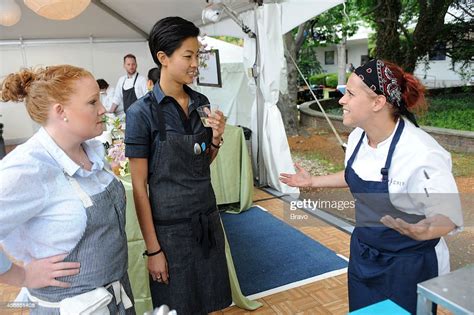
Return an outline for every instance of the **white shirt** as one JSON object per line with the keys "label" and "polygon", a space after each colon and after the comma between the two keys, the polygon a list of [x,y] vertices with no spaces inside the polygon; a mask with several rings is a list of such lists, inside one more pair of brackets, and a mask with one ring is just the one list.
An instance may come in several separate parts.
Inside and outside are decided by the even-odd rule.
{"label": "white shirt", "polygon": [[113,99],[115,94],[115,90],[113,87],[109,86],[103,93],[101,89],[100,96],[100,100],[102,104],[108,112],[111,108],[113,103]]}
{"label": "white shirt", "polygon": [[117,83],[113,99],[113,103],[117,104],[117,108],[115,112],[116,115],[120,115],[124,112],[122,87],[126,90],[131,89],[135,80],[135,77],[138,75],[137,79],[135,83],[135,92],[137,99],[141,98],[143,96],[148,92],[147,87],[147,80],[144,76],[140,75],[136,72],[133,76],[129,77],[126,75],[120,77]]}
{"label": "white shirt", "polygon": [[[456,184],[451,171],[451,155],[444,149],[428,134],[420,128],[416,127],[405,118],[405,126],[394,152],[388,175],[389,179],[389,193],[392,204],[399,210],[411,214],[424,215],[428,217],[441,213],[451,219],[459,231],[463,225],[463,220],[460,200]],[[352,167],[361,179],[369,181],[381,181],[382,177],[380,171],[385,165],[390,145],[398,125],[397,123],[390,137],[378,144],[376,149],[368,145],[367,135],[364,136],[361,146],[354,160]],[[440,275],[449,272],[449,251],[443,238],[436,247]],[[363,132],[362,128],[356,128],[349,136],[345,159],[346,166]]]}
{"label": "white shirt", "polygon": [[0,239],[5,251],[16,259],[27,263],[32,260],[70,252],[77,244],[85,231],[87,218],[85,209],[76,191],[69,182],[65,174],[74,177],[83,189],[90,197],[103,191],[113,179],[112,175],[103,169],[104,165],[104,148],[100,142],[93,140],[86,141],[83,146],[92,164],[91,172],[81,168],[65,154],[49,135],[45,129],[40,128],[38,132],[25,143],[19,146],[0,161]]}

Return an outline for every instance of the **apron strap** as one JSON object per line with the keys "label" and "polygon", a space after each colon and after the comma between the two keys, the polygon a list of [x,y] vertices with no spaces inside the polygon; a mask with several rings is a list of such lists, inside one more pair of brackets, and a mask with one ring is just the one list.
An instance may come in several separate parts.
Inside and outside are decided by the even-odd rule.
{"label": "apron strap", "polygon": [[[113,288],[114,296],[116,301],[116,305],[123,303],[124,308],[127,309],[131,308],[133,305],[123,286],[119,280],[115,281],[104,287],[106,289]],[[27,289],[26,291],[30,301],[36,303],[41,306],[47,308],[61,308],[60,302],[51,302],[43,300],[32,295],[30,293]]]}
{"label": "apron strap", "polygon": [[[158,132],[160,139],[160,141],[165,141],[166,139],[166,127],[164,115],[163,111],[160,104],[158,103],[153,91],[150,91],[149,96],[150,94],[151,102],[151,112],[153,115],[153,106],[157,107],[156,108],[158,117],[157,116],[158,122]],[[156,136],[157,135],[152,135],[152,142]]]}
{"label": "apron strap", "polygon": [[[401,118],[398,125],[390,146],[387,156],[386,160],[385,165],[381,170],[381,175],[382,173],[383,180],[388,180],[388,171],[391,165],[392,157],[396,146],[399,141],[401,135],[405,124],[403,119]],[[351,167],[356,156],[359,150],[365,136],[365,132],[363,132],[358,143],[353,152],[350,158],[347,163],[347,167]]]}
{"label": "apron strap", "polygon": [[137,73],[134,80],[132,88],[133,87],[134,89],[135,85],[135,84],[137,80],[139,74],[137,71]]}
{"label": "apron strap", "polygon": [[352,167],[353,162],[359,150],[362,143],[363,139],[365,136],[365,131],[364,131],[361,136],[359,141],[352,154],[350,158],[347,163],[347,166],[345,167]]}
{"label": "apron strap", "polygon": [[42,307],[49,308],[60,308],[60,303],[58,302],[49,302],[38,298],[30,294],[30,293],[27,289],[26,292],[29,300],[34,303],[35,303]]}
{"label": "apron strap", "polygon": [[[135,84],[137,80],[139,74],[137,71],[137,73],[134,80],[132,87],[133,89],[135,86]],[[125,78],[122,85],[122,91],[124,91],[124,87],[123,89],[126,80],[128,79],[126,78]]]}
{"label": "apron strap", "polygon": [[93,204],[92,200],[88,194],[83,190],[77,180],[64,172],[65,175],[71,185],[78,195],[83,204],[85,208],[91,207]]}
{"label": "apron strap", "polygon": [[125,309],[130,309],[133,305],[133,304],[128,296],[125,291],[121,282],[117,280],[117,281],[114,282],[110,284],[105,287],[107,289],[111,287],[113,288],[114,294],[116,301],[116,305],[118,305],[122,302],[124,306]]}
{"label": "apron strap", "polygon": [[401,118],[400,117],[398,126],[394,136],[391,142],[386,161],[384,168],[381,169],[381,173],[383,177],[383,181],[388,180],[388,171],[390,167],[392,159],[393,154],[396,146],[399,141],[401,135],[405,124],[403,118]]}

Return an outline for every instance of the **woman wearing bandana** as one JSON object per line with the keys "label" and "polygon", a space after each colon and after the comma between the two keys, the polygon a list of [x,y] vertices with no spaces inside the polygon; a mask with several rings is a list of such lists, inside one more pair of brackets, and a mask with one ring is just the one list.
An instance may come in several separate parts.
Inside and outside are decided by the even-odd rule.
{"label": "woman wearing bandana", "polygon": [[405,72],[397,65],[380,60],[372,60],[357,68],[348,80],[345,94],[339,102],[343,108],[343,124],[355,128],[349,136],[345,162],[345,170],[331,175],[314,177],[296,164],[297,174],[281,174],[281,181],[289,186],[310,187],[349,187],[356,204],[356,224],[351,239],[348,273],[349,304],[350,312],[387,299],[390,299],[413,314],[416,314],[416,284],[449,272],[449,251],[442,236],[459,231],[464,224],[457,189],[451,170],[451,156],[429,135],[418,127],[413,111],[422,107],[424,103],[424,86],[412,75]]}

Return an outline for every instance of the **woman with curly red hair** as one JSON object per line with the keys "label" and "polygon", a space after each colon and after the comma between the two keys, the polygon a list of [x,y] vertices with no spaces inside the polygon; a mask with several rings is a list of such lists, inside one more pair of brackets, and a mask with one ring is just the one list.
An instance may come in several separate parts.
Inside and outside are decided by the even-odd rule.
{"label": "woman with curly red hair", "polygon": [[351,239],[348,273],[349,307],[351,311],[385,300],[390,299],[412,313],[416,313],[416,284],[445,273],[449,272],[449,254],[447,246],[442,236],[458,231],[463,225],[462,211],[455,181],[451,172],[451,156],[432,137],[418,127],[413,112],[423,108],[425,104],[423,85],[411,74],[405,72],[395,64],[375,59],[357,68],[348,80],[345,94],[339,101],[343,109],[343,124],[355,128],[349,136],[345,161],[345,170],[331,175],[314,177],[297,165],[297,174],[281,174],[281,181],[289,186],[310,187],[349,187],[355,199],[356,223]]}
{"label": "woman with curly red hair", "polygon": [[[25,101],[29,116],[42,127],[26,142],[17,147],[0,161],[0,242],[6,252],[16,260],[26,263],[25,272],[17,271],[7,264],[9,279],[0,275],[0,281],[8,283],[28,286],[26,293],[30,302],[36,303],[30,314],[104,314],[135,314],[131,289],[127,273],[128,256],[125,229],[125,193],[123,185],[104,167],[104,145],[93,138],[102,133],[105,109],[100,101],[98,85],[91,73],[84,69],[68,65],[59,65],[34,70],[26,69],[8,75],[3,82],[1,97],[3,101]],[[35,276],[37,281],[22,280],[24,273],[28,279],[29,265],[38,266],[38,262],[42,262],[43,270]]]}

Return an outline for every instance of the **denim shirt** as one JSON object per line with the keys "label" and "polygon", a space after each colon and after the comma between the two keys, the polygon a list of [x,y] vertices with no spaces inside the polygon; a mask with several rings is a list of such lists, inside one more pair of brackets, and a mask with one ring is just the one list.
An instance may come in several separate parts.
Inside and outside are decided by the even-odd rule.
{"label": "denim shirt", "polygon": [[152,145],[154,140],[158,135],[158,120],[157,106],[161,106],[165,119],[167,133],[175,133],[185,135],[197,134],[206,130],[201,121],[199,115],[195,108],[209,103],[207,97],[185,85],[183,86],[184,90],[189,96],[190,100],[188,109],[189,115],[188,119],[182,108],[174,98],[165,95],[157,83],[153,89],[158,105],[152,102],[150,92],[138,100],[131,106],[127,112],[126,119],[125,144],[126,144],[125,155],[130,158],[146,158],[150,160],[153,153]]}

